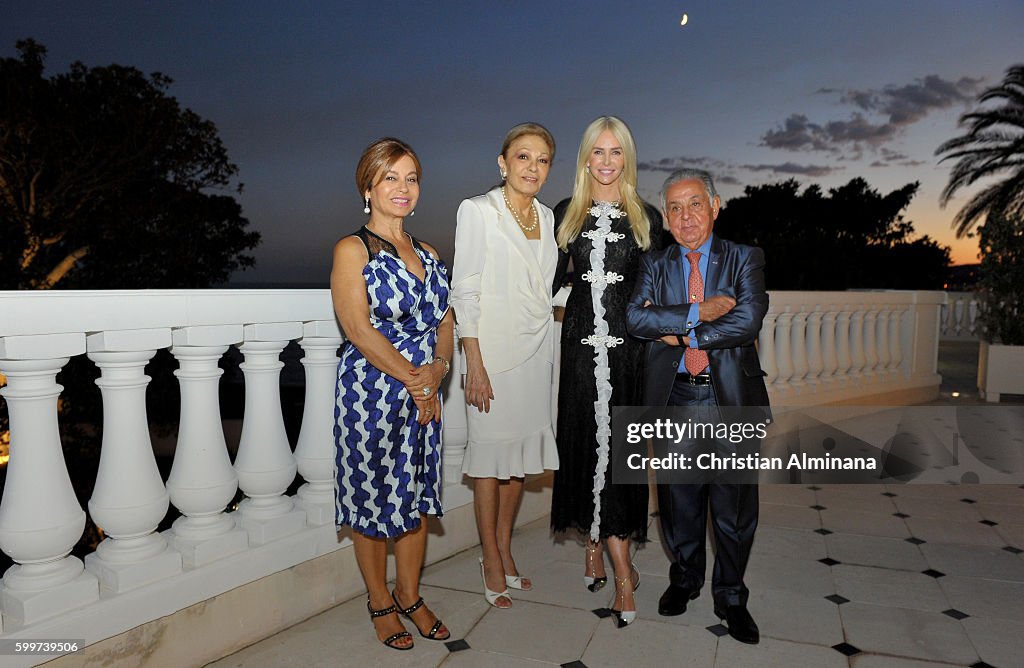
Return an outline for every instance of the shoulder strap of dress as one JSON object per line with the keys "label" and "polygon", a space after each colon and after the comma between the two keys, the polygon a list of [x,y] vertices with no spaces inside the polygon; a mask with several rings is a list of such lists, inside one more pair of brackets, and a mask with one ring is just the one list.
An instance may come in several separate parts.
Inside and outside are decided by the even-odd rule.
{"label": "shoulder strap of dress", "polygon": [[397,258],[399,253],[392,243],[375,234],[364,225],[360,230],[355,233],[363,242],[367,249],[368,255],[371,258],[378,254],[381,250],[385,250]]}

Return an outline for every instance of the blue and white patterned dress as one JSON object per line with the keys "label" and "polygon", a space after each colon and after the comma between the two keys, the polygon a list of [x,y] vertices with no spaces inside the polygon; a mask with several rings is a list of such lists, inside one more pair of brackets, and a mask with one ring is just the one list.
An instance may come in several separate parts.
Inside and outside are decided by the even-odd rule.
{"label": "blue and white patterned dress", "polygon": [[[441,516],[441,425],[434,421],[417,425],[418,409],[402,382],[373,367],[353,344],[345,341],[339,363],[335,405],[336,525],[349,525],[362,534],[377,537],[394,537],[420,526],[420,513]],[[421,365],[433,360],[438,328],[449,306],[449,281],[446,267],[413,239],[412,244],[425,269],[423,282],[408,270],[393,245],[364,228],[355,234],[367,248],[369,259],[362,273],[366,283],[371,324],[412,364]]]}

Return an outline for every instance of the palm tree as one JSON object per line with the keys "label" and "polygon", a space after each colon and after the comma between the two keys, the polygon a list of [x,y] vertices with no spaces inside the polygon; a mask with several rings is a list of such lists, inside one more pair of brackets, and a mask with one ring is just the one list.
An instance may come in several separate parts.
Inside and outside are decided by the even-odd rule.
{"label": "palm tree", "polygon": [[965,134],[945,142],[936,151],[936,155],[946,153],[941,162],[956,158],[948,183],[941,194],[940,203],[944,207],[958,190],[979,180],[1009,172],[1007,178],[987,186],[975,195],[960,209],[952,223],[959,238],[965,236],[981,218],[1021,223],[1024,219],[1024,64],[1017,64],[1010,67],[1001,83],[983,92],[978,99],[979,106],[992,100],[1002,102],[999,106],[977,109],[961,116],[959,124],[968,128]]}

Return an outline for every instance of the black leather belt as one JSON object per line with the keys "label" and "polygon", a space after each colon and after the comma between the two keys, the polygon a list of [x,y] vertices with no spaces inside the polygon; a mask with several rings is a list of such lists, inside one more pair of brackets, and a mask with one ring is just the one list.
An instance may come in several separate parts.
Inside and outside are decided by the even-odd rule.
{"label": "black leather belt", "polygon": [[676,382],[686,383],[692,385],[711,385],[711,378],[710,374],[692,375],[688,373],[678,373],[676,377],[677,378]]}

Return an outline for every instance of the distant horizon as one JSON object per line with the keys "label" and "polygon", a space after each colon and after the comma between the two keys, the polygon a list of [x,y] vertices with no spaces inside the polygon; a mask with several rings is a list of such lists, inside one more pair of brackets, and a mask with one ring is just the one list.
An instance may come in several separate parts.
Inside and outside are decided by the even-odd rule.
{"label": "distant horizon", "polygon": [[746,187],[792,179],[827,190],[859,176],[884,194],[917,180],[922,185],[905,214],[917,233],[949,247],[956,266],[978,261],[977,238],[956,238],[950,224],[961,205],[985,184],[966,189],[943,210],[938,201],[951,167],[933,154],[941,143],[961,133],[956,120],[1024,54],[1019,47],[1024,4],[1018,0],[991,0],[979,6],[956,0],[862,0],[856,3],[813,3],[790,0],[739,6],[693,0],[685,7],[668,0],[652,0],[639,6],[599,0],[576,2],[465,3],[452,10],[433,4],[397,1],[388,11],[369,3],[331,3],[311,9],[260,0],[162,5],[115,0],[96,6],[60,0],[45,3],[11,0],[0,28],[0,54],[13,58],[17,39],[32,38],[47,48],[46,73],[63,73],[74,60],[93,67],[115,63],[171,77],[170,92],[182,105],[215,124],[245,187],[237,197],[262,242],[255,250],[256,267],[233,274],[231,283],[316,284],[329,274],[333,244],[366,221],[353,176],[362,148],[381,136],[396,136],[415,146],[424,168],[420,201],[406,228],[452,259],[456,210],[461,200],[490,188],[498,178],[496,155],[507,128],[530,119],[549,127],[559,146],[540,200],[551,206],[571,194],[578,144],[584,127],[597,115],[614,114],[630,124],[638,149],[638,193],[653,204],[666,172],[686,163],[713,172],[725,205]]}

